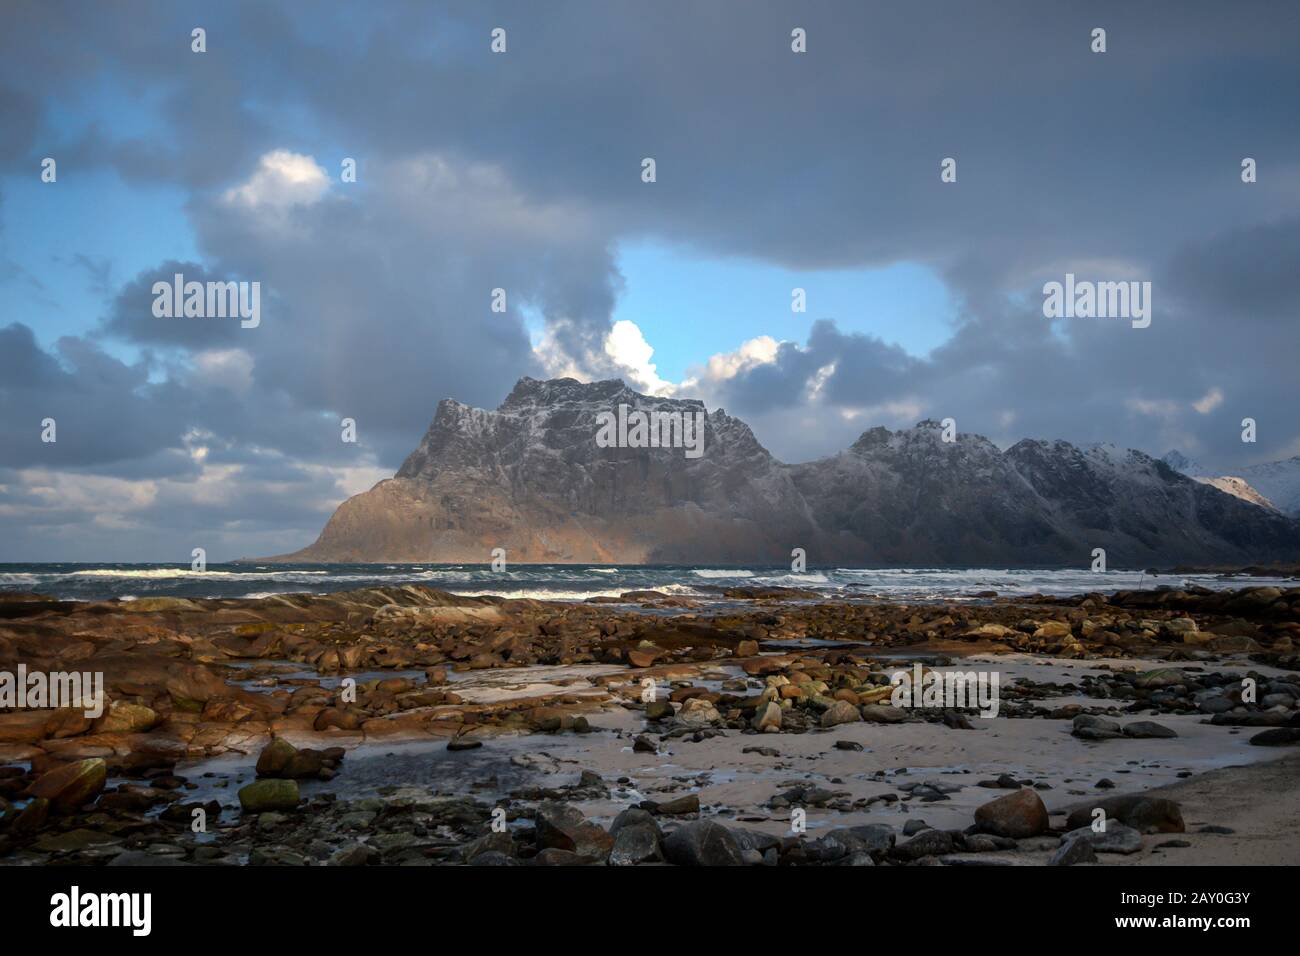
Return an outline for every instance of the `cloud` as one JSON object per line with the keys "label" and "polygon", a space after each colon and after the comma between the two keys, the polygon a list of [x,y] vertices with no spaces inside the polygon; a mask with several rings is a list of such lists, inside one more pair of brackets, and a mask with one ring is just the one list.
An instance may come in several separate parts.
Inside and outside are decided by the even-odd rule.
{"label": "cloud", "polygon": [[223,200],[228,203],[256,209],[267,207],[281,209],[296,205],[310,205],[320,199],[330,187],[329,177],[312,157],[294,153],[284,149],[277,149],[267,153],[260,158],[256,171],[243,183],[227,190],[223,195]]}
{"label": "cloud", "polygon": [[[265,3],[199,5],[141,0],[128,18],[112,5],[17,2],[0,40],[0,188],[22,189],[45,154],[59,156],[60,180],[109,169],[127,200],[160,188],[181,194],[195,253],[164,248],[149,269],[88,256],[74,234],[61,258],[69,284],[113,290],[78,335],[39,314],[0,329],[0,530],[11,557],[189,553],[182,540],[202,536],[237,554],[282,552],[311,539],[330,503],[401,461],[444,396],[492,407],[520,375],[625,376],[645,388],[698,396],[748,420],[763,443],[789,461],[833,453],[870,426],[946,417],[1005,444],[1026,436],[1194,449],[1207,467],[1293,452],[1300,438],[1295,311],[1300,295],[1300,132],[1293,120],[1300,81],[1300,38],[1283,3],[1154,2],[1103,7],[1113,50],[1100,58],[1086,48],[1097,13],[1015,0],[998,15],[959,1],[873,7],[834,1],[800,10],[810,52],[789,52],[790,7],[776,1],[631,6],[576,0],[545,5],[403,3],[323,9],[307,20]],[[644,239],[681,243],[708,258],[744,257],[793,269],[855,269],[917,261],[941,276],[959,311],[950,340],[919,359],[869,331],[907,304],[862,302],[860,315],[815,323],[801,342],[756,321],[731,352],[685,356],[686,381],[666,382],[640,328],[611,320],[623,285],[612,249]],[[1041,282],[1067,273],[1153,280],[1152,327],[1042,318]],[[260,281],[263,322],[154,319],[151,285],[180,271],[191,281]],[[59,282],[13,251],[0,268],[61,306]],[[21,250],[35,225],[6,217],[6,249]],[[490,55],[485,31],[508,19],[510,53]],[[186,38],[201,11],[211,52],[192,55]],[[1237,423],[1247,415],[1260,421],[1260,442],[1243,451]],[[1260,182],[1241,184],[1237,165],[1245,154],[1260,158]],[[340,157],[359,158],[358,183],[337,180]],[[340,443],[338,419],[357,419],[361,443]],[[38,441],[43,417],[59,420],[59,443]],[[938,161],[957,158],[958,182],[939,183]],[[659,182],[640,182],[640,159],[657,158]],[[90,541],[77,533],[108,522],[115,534]],[[507,290],[507,312],[490,311],[492,289]]]}
{"label": "cloud", "polygon": [[619,320],[612,325],[605,342],[604,351],[612,361],[626,371],[628,377],[637,388],[653,395],[671,396],[678,386],[659,377],[655,366],[650,360],[655,350],[645,340],[639,327],[629,320]]}
{"label": "cloud", "polygon": [[1224,396],[1222,390],[1216,387],[1210,389],[1203,397],[1193,403],[1193,407],[1199,414],[1204,415],[1208,414],[1223,404]]}

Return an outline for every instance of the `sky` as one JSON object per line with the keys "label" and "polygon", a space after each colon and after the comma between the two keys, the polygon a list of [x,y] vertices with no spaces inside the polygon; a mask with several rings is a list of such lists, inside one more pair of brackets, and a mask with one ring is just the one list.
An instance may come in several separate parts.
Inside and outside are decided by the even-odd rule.
{"label": "sky", "polygon": [[[837,454],[868,428],[947,418],[1006,447],[1025,437],[1112,443],[1158,455],[1175,448],[1218,473],[1300,454],[1300,328],[1300,8],[1291,2],[998,3],[720,0],[334,4],[133,2],[117,4],[8,1],[0,9],[0,561],[186,561],[197,546],[214,561],[286,552],[310,543],[339,502],[391,475],[418,442],[443,397],[496,408],[519,377],[622,378],[643,393],[699,398],[745,420],[773,455],[792,463]],[[180,273],[193,282],[259,282],[261,321],[154,316],[152,284]],[[1151,320],[1044,316],[1044,285],[1070,273],[1085,281],[1151,283]],[[357,442],[340,441],[342,418],[356,421]],[[1257,421],[1256,442],[1241,441],[1244,417]],[[491,310],[492,289],[505,289],[505,312]]]}

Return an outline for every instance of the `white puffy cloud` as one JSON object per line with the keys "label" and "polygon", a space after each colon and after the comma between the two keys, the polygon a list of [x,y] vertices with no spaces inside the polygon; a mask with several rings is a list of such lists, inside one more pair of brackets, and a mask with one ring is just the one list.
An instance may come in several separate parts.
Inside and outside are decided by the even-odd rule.
{"label": "white puffy cloud", "polygon": [[283,209],[295,205],[311,205],[320,199],[329,188],[330,182],[325,170],[310,156],[291,152],[285,149],[276,149],[263,155],[251,176],[242,183],[227,190],[223,195],[224,201],[229,204],[253,208]]}
{"label": "white puffy cloud", "polygon": [[605,340],[604,347],[605,354],[616,364],[624,369],[634,385],[649,394],[659,396],[671,396],[679,387],[659,377],[656,366],[650,361],[655,350],[645,339],[639,327],[629,320],[619,320],[613,324]]}

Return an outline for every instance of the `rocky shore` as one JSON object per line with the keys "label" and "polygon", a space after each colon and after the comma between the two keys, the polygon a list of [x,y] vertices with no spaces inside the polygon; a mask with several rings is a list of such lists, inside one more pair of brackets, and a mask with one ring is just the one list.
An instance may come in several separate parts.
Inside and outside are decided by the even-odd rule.
{"label": "rocky shore", "polygon": [[[577,604],[458,596],[418,585],[256,599],[59,602],[34,594],[0,593],[0,671],[102,672],[108,701],[97,718],[74,708],[0,711],[0,865],[84,864],[871,865],[1158,862],[1220,825],[1153,789],[1213,775],[1244,780],[1260,766],[1295,768],[1284,756],[1300,739],[1300,588],[1174,589],[1006,599],[987,593],[954,603],[850,603],[788,588],[724,588],[709,603],[647,591]],[[1001,676],[998,714],[985,718],[970,706],[896,706],[891,675],[920,666],[917,673],[994,672]]]}

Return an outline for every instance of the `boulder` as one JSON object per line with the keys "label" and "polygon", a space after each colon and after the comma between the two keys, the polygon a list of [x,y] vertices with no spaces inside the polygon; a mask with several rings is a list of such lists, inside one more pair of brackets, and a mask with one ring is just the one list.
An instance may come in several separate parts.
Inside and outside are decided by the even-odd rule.
{"label": "boulder", "polygon": [[1015,839],[1022,839],[1046,832],[1049,828],[1049,817],[1047,809],[1036,791],[1026,788],[1008,794],[983,805],[976,810],[975,817],[977,823],[984,832]]}
{"label": "boulder", "polygon": [[843,700],[835,700],[822,715],[820,723],[824,729],[842,724],[861,721],[862,717],[856,705]]}
{"label": "boulder", "polygon": [[782,710],[779,704],[770,700],[761,710],[757,711],[752,722],[754,729],[760,732],[780,732],[782,725]]}
{"label": "boulder", "polygon": [[679,827],[667,836],[663,844],[664,857],[672,864],[687,866],[738,866],[744,864],[742,850],[734,836],[725,827],[711,821],[695,821]]}
{"label": "boulder", "polygon": [[107,765],[102,758],[91,758],[76,761],[57,768],[42,775],[32,784],[28,791],[31,796],[48,799],[53,809],[62,813],[69,813],[91,801],[103,790],[107,777]]}
{"label": "boulder", "polygon": [[1069,813],[1067,825],[1070,830],[1092,825],[1094,810],[1099,808],[1104,811],[1108,820],[1116,820],[1143,833],[1164,832],[1186,832],[1179,805],[1172,800],[1138,794],[1134,795],[1117,795],[1078,805]]}
{"label": "boulder", "polygon": [[586,820],[576,808],[554,801],[545,801],[537,807],[535,819],[538,846],[543,849],[554,849],[566,851],[588,859],[604,859],[608,854],[615,839],[598,825]]}
{"label": "boulder", "polygon": [[608,857],[608,864],[614,866],[626,866],[649,862],[657,862],[663,859],[657,827],[649,823],[640,822],[623,826],[618,831]]}
{"label": "boulder", "polygon": [[256,763],[256,772],[258,777],[282,777],[287,776],[284,772],[299,751],[284,738],[276,737],[269,742],[262,750]]}
{"label": "boulder", "polygon": [[277,778],[263,778],[247,785],[237,792],[244,813],[259,813],[273,811],[293,810],[297,807],[300,797],[297,781]]}
{"label": "boulder", "polygon": [[1124,725],[1123,732],[1125,736],[1138,739],[1174,738],[1179,735],[1172,729],[1152,721],[1137,721]]}
{"label": "boulder", "polygon": [[1073,865],[1098,862],[1096,853],[1091,844],[1085,840],[1075,840],[1062,843],[1049,859],[1047,863],[1048,866],[1069,866]]}
{"label": "boulder", "polygon": [[120,701],[113,701],[105,714],[94,723],[92,732],[97,734],[106,733],[141,733],[153,729],[161,720],[161,716],[151,708],[138,704]]}
{"label": "boulder", "polygon": [[1135,829],[1122,823],[1110,820],[1104,831],[1098,832],[1093,830],[1091,825],[1068,831],[1061,839],[1062,845],[1070,842],[1081,841],[1087,842],[1096,853],[1114,853],[1127,855],[1140,851],[1143,847],[1143,836]]}

